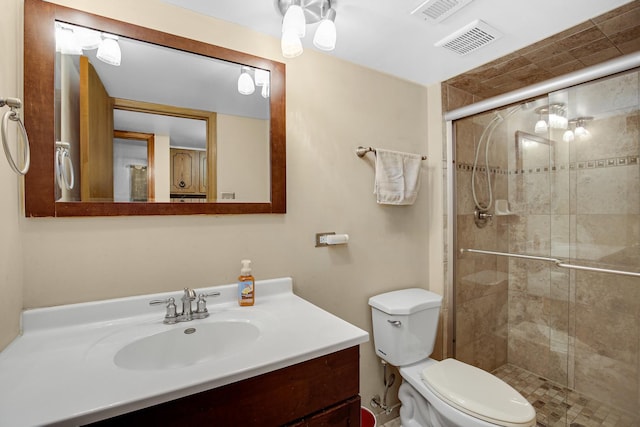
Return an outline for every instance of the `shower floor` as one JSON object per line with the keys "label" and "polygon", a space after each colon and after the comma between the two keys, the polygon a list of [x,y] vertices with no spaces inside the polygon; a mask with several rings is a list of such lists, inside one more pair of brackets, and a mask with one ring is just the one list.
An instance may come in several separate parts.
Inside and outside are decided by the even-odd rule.
{"label": "shower floor", "polygon": [[505,381],[523,395],[534,407],[537,413],[537,427],[594,427],[598,426],[613,427],[640,426],[640,420],[626,413],[569,389],[558,385],[537,375],[511,364],[507,364],[495,370],[493,374]]}

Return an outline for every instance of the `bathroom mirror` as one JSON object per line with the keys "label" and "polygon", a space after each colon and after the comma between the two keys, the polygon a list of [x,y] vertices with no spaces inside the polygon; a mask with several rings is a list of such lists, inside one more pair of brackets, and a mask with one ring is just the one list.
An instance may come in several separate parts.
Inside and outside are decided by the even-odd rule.
{"label": "bathroom mirror", "polygon": [[[286,209],[285,70],[284,64],[216,46],[94,15],[39,0],[25,0],[25,123],[32,146],[32,169],[25,178],[25,210],[27,216],[78,216],[283,213]],[[178,55],[176,62],[204,61],[212,66],[220,65],[232,71],[225,78],[210,70],[200,73],[211,75],[211,82],[183,88],[183,92],[197,92],[203,95],[200,100],[189,104],[180,98],[180,80],[167,82],[161,72],[148,72],[159,85],[144,89],[149,97],[113,85],[105,71],[115,67],[97,60],[95,51],[82,51],[83,55],[96,69],[106,88],[114,110],[110,118],[116,122],[115,128],[99,133],[110,134],[107,145],[119,147],[119,166],[128,169],[127,179],[107,177],[106,182],[116,183],[121,189],[130,185],[129,192],[117,190],[117,194],[87,196],[88,184],[105,177],[89,178],[78,170],[89,162],[97,160],[106,164],[102,169],[117,169],[115,160],[93,155],[93,150],[78,148],[75,157],[79,185],[64,194],[55,179],[55,141],[64,138],[61,132],[60,67],[61,58],[70,59],[70,54],[56,53],[55,25],[77,26],[117,36],[122,46],[146,46],[160,50],[163,55]],[[194,165],[200,164],[201,174],[199,196],[177,194],[157,183],[173,180],[161,176],[172,175],[174,168],[171,157],[184,159],[184,150],[192,152]],[[249,67],[250,73],[260,70],[268,76],[268,92],[258,86],[252,95],[238,94],[237,83],[243,66]],[[162,153],[163,138],[171,133],[165,129],[178,118],[187,120],[187,125],[181,127],[191,133],[201,127],[199,146],[191,146],[190,137],[168,137]],[[251,185],[231,178],[247,165],[231,158],[249,158],[263,166]],[[232,88],[226,96],[212,96],[208,89],[218,84]],[[264,144],[253,134],[246,135],[247,121],[257,122]],[[143,157],[138,161],[123,161],[122,149],[130,150]],[[260,147],[257,151],[237,144],[243,139],[254,139]],[[115,131],[144,136],[113,139]],[[122,49],[122,63],[131,59],[131,49]],[[145,125],[138,116],[158,114]],[[173,108],[195,112],[195,116],[174,113]],[[262,191],[246,198],[241,197],[257,187]],[[176,192],[190,182],[177,180]],[[220,99],[229,99],[233,94],[236,102],[219,103]],[[158,113],[155,108],[168,109],[169,113]],[[135,88],[143,85],[124,81]],[[244,130],[245,134],[235,133],[234,129]],[[251,100],[257,107],[246,107]],[[235,146],[236,154],[229,150],[229,146]],[[106,120],[89,120],[102,123]]]}

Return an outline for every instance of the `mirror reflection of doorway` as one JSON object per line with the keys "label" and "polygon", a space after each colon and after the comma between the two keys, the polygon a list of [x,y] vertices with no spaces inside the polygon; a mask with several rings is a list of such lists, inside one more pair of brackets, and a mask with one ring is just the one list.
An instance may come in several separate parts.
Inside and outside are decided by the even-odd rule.
{"label": "mirror reflection of doorway", "polygon": [[143,202],[155,200],[155,147],[154,134],[116,130],[114,134],[113,161],[114,175],[114,202]]}

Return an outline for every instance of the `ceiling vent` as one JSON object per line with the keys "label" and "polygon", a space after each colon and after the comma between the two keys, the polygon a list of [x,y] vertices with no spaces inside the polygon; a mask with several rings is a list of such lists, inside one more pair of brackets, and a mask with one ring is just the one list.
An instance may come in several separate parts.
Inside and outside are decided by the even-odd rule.
{"label": "ceiling vent", "polygon": [[502,34],[481,20],[477,20],[450,35],[435,43],[435,47],[444,47],[462,56],[470,53],[480,48],[489,44],[502,37]]}
{"label": "ceiling vent", "polygon": [[411,14],[429,22],[439,23],[448,17],[461,9],[473,0],[427,0],[421,4],[411,12]]}

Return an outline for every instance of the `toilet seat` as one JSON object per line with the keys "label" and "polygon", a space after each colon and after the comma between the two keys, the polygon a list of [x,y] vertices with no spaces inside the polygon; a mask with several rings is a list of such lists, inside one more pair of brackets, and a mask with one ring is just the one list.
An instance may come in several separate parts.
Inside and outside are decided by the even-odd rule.
{"label": "toilet seat", "polygon": [[438,397],[450,405],[472,416],[500,426],[518,427],[535,425],[536,416],[535,411],[525,398],[510,386],[496,377],[480,369],[453,359],[446,359],[442,361],[430,364],[421,371],[421,378],[424,384]]}

